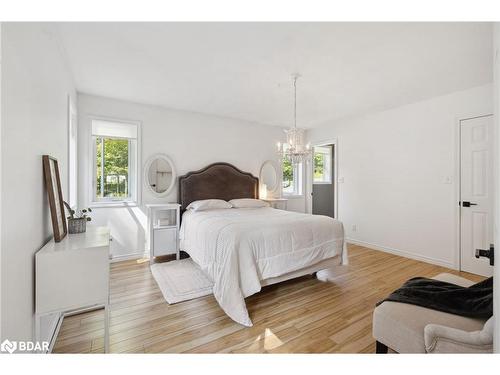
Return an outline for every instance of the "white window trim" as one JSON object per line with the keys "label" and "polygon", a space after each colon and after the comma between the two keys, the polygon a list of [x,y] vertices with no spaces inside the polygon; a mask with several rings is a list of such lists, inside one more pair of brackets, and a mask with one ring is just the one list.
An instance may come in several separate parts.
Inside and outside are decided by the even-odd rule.
{"label": "white window trim", "polygon": [[[78,200],[79,163],[78,162],[79,143],[78,134],[78,115],[76,106],[74,101],[70,94],[68,94],[68,202],[72,209],[76,209]],[[76,165],[71,165],[73,160]],[[75,134],[71,134],[73,130]]]}
{"label": "white window trim", "polygon": [[[88,206],[92,208],[132,207],[140,206],[142,194],[141,185],[141,155],[142,123],[139,121],[91,115],[88,118],[88,127],[87,138],[89,142],[89,174],[90,180],[88,186]],[[104,200],[96,201],[94,185],[96,182],[96,171],[94,167],[96,163],[95,142],[94,137],[92,134],[92,120],[98,120],[137,125],[136,155],[135,178],[135,193],[133,197],[129,199],[119,200]],[[118,139],[118,137],[110,137],[113,138]]]}
{"label": "white window trim", "polygon": [[[299,165],[295,167],[300,176],[298,182],[296,182],[297,185],[300,189],[300,193],[288,193],[282,190],[282,195],[288,199],[299,199],[304,197],[304,163],[300,163]],[[295,169],[294,171],[294,177],[295,175]],[[295,177],[294,180],[295,182]]]}
{"label": "white window trim", "polygon": [[[330,167],[329,170],[329,180],[327,181],[315,181],[313,175],[313,185],[321,185],[326,184],[324,185],[329,185],[333,183],[333,178],[332,174],[333,162],[332,157],[333,159],[333,151],[334,150],[330,149],[329,156],[330,156],[328,162]],[[315,153],[314,149],[317,147],[326,147],[324,146],[314,146],[313,148],[312,165],[311,167],[314,175],[314,157]],[[326,153],[323,154],[327,155]]]}

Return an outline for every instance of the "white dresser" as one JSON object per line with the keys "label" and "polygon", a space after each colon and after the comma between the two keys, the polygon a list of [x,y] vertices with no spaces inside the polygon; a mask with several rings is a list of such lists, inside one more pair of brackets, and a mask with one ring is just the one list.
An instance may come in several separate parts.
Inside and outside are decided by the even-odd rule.
{"label": "white dresser", "polygon": [[35,259],[36,299],[35,323],[37,340],[40,334],[40,319],[45,315],[57,313],[65,315],[73,312],[91,309],[104,308],[105,330],[105,352],[109,351],[109,277],[110,233],[108,227],[88,226],[86,233],[78,234],[68,234],[62,241],[57,243],[52,240],[36,253]]}
{"label": "white dresser", "polygon": [[180,208],[180,204],[174,203],[167,203],[165,204],[147,204],[148,213],[147,236],[147,247],[150,252],[150,261],[153,262],[156,256],[175,255],[178,260],[180,258],[179,249]]}

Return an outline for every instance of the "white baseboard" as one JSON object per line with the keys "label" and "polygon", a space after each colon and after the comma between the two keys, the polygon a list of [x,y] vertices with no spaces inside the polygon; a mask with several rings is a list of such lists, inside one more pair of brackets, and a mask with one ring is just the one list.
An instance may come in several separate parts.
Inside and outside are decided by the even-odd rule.
{"label": "white baseboard", "polygon": [[135,252],[137,253],[132,253],[120,255],[112,255],[111,259],[110,260],[111,263],[128,260],[133,260],[138,259],[149,258],[149,252]]}
{"label": "white baseboard", "polygon": [[346,238],[346,242],[352,244],[362,246],[376,250],[385,252],[404,257],[428,263],[452,269],[459,270],[454,263],[416,254],[401,250],[379,245],[367,242],[357,240],[350,238]]}

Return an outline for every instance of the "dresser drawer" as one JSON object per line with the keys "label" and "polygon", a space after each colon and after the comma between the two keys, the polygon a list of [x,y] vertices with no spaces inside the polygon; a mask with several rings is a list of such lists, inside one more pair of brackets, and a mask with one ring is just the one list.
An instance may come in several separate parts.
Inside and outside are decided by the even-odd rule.
{"label": "dresser drawer", "polygon": [[163,229],[154,229],[153,242],[154,256],[158,256],[172,254],[177,254],[177,228],[165,228]]}

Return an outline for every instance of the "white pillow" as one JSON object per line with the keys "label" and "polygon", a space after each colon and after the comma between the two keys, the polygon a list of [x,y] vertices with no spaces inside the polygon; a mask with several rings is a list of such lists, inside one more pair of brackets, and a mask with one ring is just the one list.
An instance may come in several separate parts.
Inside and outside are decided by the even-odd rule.
{"label": "white pillow", "polygon": [[234,199],[229,201],[230,204],[235,208],[254,208],[269,207],[268,203],[262,200],[256,199],[246,198],[242,198],[244,199]]}
{"label": "white pillow", "polygon": [[232,208],[232,205],[228,202],[224,200],[218,199],[209,199],[205,200],[199,200],[192,202],[187,206],[187,210],[199,211],[203,211],[217,209],[228,209]]}

